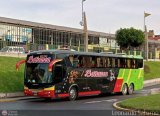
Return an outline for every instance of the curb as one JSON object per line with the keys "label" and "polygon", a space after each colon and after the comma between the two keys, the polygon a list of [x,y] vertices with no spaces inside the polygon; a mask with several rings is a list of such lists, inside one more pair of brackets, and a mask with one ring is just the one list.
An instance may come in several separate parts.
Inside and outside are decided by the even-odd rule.
{"label": "curb", "polygon": [[141,115],[148,115],[148,116],[152,114],[153,115],[154,113],[155,116],[159,116],[160,114],[159,114],[152,112],[148,112],[144,110],[145,111],[136,110],[124,108],[117,105],[119,103],[123,101],[117,101],[119,102],[115,102],[113,105],[114,108],[121,111],[133,113],[136,114],[134,113]]}
{"label": "curb", "polygon": [[157,79],[153,79],[144,81],[144,87],[146,87],[154,85],[160,84],[160,78],[155,78]]}
{"label": "curb", "polygon": [[150,94],[156,94],[160,93],[160,88],[153,88],[155,89],[151,89]]}
{"label": "curb", "polygon": [[24,93],[22,92],[17,92],[13,93],[0,93],[0,99],[5,98],[11,98],[16,97],[20,97],[24,96]]}
{"label": "curb", "polygon": [[0,99],[0,103],[3,102],[14,102],[18,100],[14,99]]}
{"label": "curb", "polygon": [[4,98],[0,99],[0,103],[3,102],[14,102],[18,100],[24,100],[28,99],[26,100],[31,99],[37,99],[39,97],[27,96],[28,97],[22,96],[24,97],[20,97],[10,98]]}

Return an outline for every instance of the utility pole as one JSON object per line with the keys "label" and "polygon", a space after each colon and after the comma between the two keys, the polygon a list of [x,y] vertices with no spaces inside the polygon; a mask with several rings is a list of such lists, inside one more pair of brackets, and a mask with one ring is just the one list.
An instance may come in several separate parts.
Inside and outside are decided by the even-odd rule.
{"label": "utility pole", "polygon": [[86,0],[82,0],[82,20],[80,23],[81,26],[83,26],[83,36],[82,37],[84,38],[85,52],[88,52],[88,36],[87,23],[86,15],[84,11],[83,10],[84,10],[83,7],[83,2],[87,1]]}
{"label": "utility pole", "polygon": [[145,58],[147,62],[148,60],[148,36],[147,27],[145,23],[145,18],[150,15],[152,14],[146,13],[144,11],[144,27],[145,41]]}

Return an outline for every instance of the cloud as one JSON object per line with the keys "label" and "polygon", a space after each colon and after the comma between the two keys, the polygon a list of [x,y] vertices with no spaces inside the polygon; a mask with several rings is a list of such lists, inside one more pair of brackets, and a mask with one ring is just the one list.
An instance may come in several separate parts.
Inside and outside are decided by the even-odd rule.
{"label": "cloud", "polygon": [[[86,0],[84,3],[84,9],[86,12],[88,24],[88,28],[91,30],[106,32],[110,32],[114,33],[115,31],[121,27],[137,27],[135,28],[143,29],[143,15],[144,11],[151,13],[152,15],[146,19],[146,25],[147,23],[149,29],[152,29],[156,31],[156,33],[160,32],[159,23],[160,18],[159,14],[160,8],[159,6],[160,2],[159,0],[154,0],[154,2],[148,2],[145,0],[129,0],[131,1],[123,0]],[[0,6],[0,12],[1,16],[19,19],[32,21],[37,22],[48,23],[52,24],[57,25],[67,26],[77,28],[83,28],[78,24],[81,20],[82,15],[81,8],[81,0],[10,0],[9,2],[5,0],[2,0]]]}

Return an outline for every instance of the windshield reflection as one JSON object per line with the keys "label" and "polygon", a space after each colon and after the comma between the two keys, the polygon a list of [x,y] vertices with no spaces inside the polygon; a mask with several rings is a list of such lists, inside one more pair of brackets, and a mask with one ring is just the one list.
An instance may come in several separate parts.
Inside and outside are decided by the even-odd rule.
{"label": "windshield reflection", "polygon": [[40,63],[42,64],[38,63],[34,63],[30,64],[26,64],[26,75],[25,82],[32,83],[52,83],[52,73],[48,71],[48,63]]}

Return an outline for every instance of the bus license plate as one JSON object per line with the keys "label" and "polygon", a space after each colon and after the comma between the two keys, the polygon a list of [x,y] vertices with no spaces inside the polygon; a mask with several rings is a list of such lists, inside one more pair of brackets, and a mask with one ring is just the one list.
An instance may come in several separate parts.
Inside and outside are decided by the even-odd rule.
{"label": "bus license plate", "polygon": [[33,92],[33,95],[36,96],[37,96],[37,92]]}

